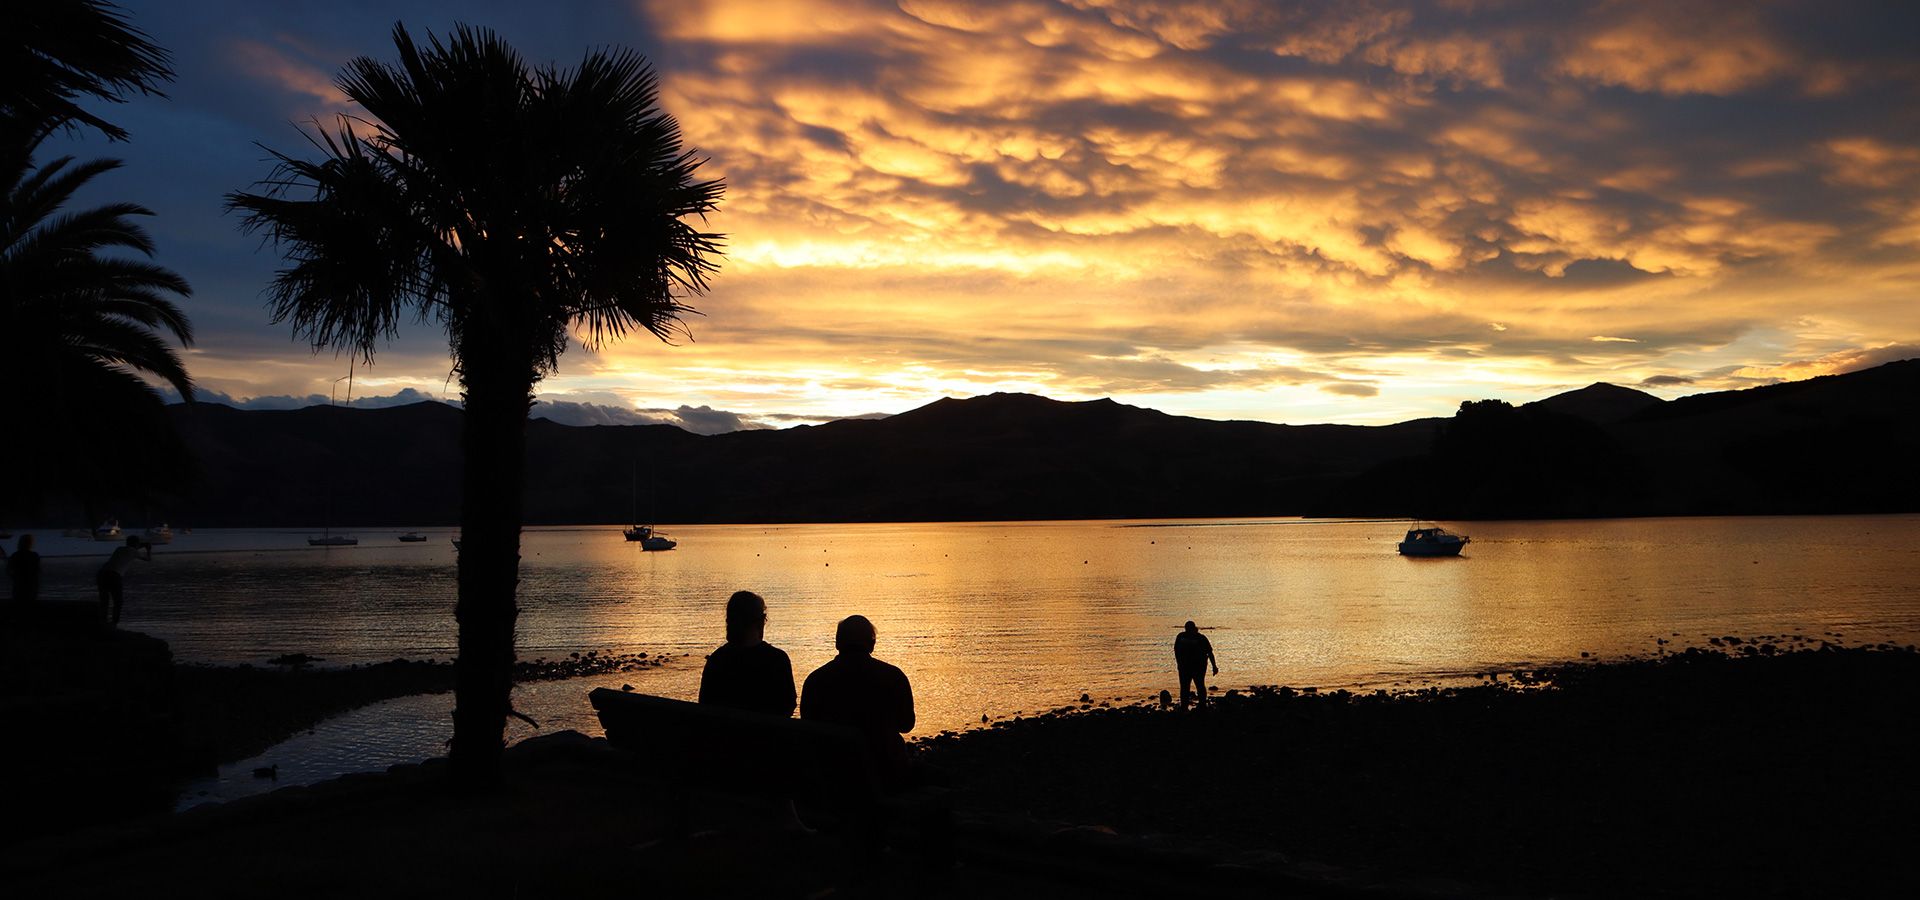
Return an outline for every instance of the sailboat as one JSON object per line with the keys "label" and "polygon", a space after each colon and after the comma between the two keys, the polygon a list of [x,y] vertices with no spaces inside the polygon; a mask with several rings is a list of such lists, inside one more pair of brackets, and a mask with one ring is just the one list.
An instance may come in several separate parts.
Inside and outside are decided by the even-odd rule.
{"label": "sailboat", "polygon": [[[324,547],[355,546],[359,543],[357,539],[349,535],[332,536],[329,525],[323,525],[323,535],[319,537],[308,536],[307,543],[311,546]],[[338,380],[347,380],[349,384],[347,402],[350,408],[351,401],[353,369],[350,364],[348,375],[333,381],[337,388]],[[331,504],[329,501],[323,509],[329,522],[331,517]],[[333,405],[333,399],[330,395],[329,406]]]}
{"label": "sailboat", "polygon": [[[677,546],[677,542],[656,531],[651,524],[645,525],[636,524],[622,530],[626,541],[640,543],[643,551],[664,551],[673,549]],[[633,480],[632,511],[636,513],[632,518],[637,520],[637,473],[638,467],[636,462]]]}

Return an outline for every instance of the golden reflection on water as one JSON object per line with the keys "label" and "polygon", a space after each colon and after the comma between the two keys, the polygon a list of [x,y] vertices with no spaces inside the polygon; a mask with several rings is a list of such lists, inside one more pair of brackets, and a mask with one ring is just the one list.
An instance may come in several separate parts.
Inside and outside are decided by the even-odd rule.
{"label": "golden reflection on water", "polygon": [[[1140,699],[1174,685],[1170,642],[1189,617],[1208,629],[1220,660],[1222,685],[1381,686],[1579,658],[1653,652],[1656,637],[1700,644],[1707,636],[1843,632],[1849,642],[1920,635],[1920,553],[1912,539],[1920,516],[1769,519],[1698,519],[1454,523],[1474,540],[1461,559],[1407,559],[1394,553],[1405,523],[1266,520],[1197,523],[1083,522],[668,527],[680,548],[652,554],[622,540],[616,527],[529,530],[524,541],[519,639],[523,658],[598,650],[684,655],[668,666],[619,678],[649,692],[691,698],[704,654],[722,641],[721,606],[733,589],[755,589],[769,602],[768,639],[790,653],[799,679],[831,657],[834,623],[852,613],[867,615],[880,629],[877,655],[905,668],[915,684],[921,734],[978,722],[981,717],[1062,707],[1079,697]],[[126,625],[170,639],[180,659],[256,663],[283,652],[306,652],[339,662],[453,655],[453,551],[441,535],[427,545],[397,545],[376,531],[350,552],[184,552],[297,541],[298,536],[246,532],[184,538],[131,578]],[[75,570],[97,562],[53,560]]]}

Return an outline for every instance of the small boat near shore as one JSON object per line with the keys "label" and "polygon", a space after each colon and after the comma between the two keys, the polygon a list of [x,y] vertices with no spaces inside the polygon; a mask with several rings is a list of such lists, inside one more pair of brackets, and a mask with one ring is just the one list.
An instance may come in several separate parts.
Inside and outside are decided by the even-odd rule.
{"label": "small boat near shore", "polygon": [[117,520],[109,520],[93,530],[91,534],[93,540],[100,541],[117,541],[124,535]]}
{"label": "small boat near shore", "polygon": [[143,533],[143,539],[145,543],[166,545],[172,542],[175,534],[167,524],[163,523],[146,529]]}
{"label": "small boat near shore", "polygon": [[399,542],[416,543],[420,543],[428,540],[426,535],[415,532],[409,532],[398,536]]}
{"label": "small boat near shore", "polygon": [[1404,539],[1398,545],[1398,552],[1404,556],[1429,557],[1458,556],[1471,539],[1467,536],[1454,534],[1438,527],[1408,529]]}
{"label": "small boat near shore", "polygon": [[349,535],[332,535],[329,530],[319,537],[307,537],[308,546],[325,547],[355,546],[359,543],[358,539]]}
{"label": "small boat near shore", "polygon": [[628,542],[640,542],[643,551],[661,551],[670,550],[677,546],[677,542],[664,536],[649,525],[635,525],[624,530],[623,535]]}

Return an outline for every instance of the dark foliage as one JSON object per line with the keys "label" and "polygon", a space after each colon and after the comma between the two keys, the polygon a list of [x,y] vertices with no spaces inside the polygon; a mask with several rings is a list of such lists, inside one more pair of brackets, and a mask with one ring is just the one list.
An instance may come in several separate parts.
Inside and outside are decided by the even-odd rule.
{"label": "dark foliage", "polygon": [[420,46],[403,26],[394,27],[397,64],[361,57],[348,64],[336,84],[368,114],[312,136],[318,161],[274,153],[280,163],[257,191],[230,194],[228,205],[283,252],[287,261],[266,293],[274,316],[319,349],[329,348],[371,361],[377,347],[410,316],[444,328],[463,392],[461,523],[464,544],[459,566],[459,665],[451,759],[464,776],[487,781],[498,769],[512,678],[526,417],[535,383],[552,372],[576,329],[596,344],[640,329],[666,340],[684,331],[682,296],[704,292],[722,240],[687,221],[714,210],[724,190],[721,182],[694,178],[703,160],[681,146],[677,122],[658,108],[656,78],[643,58],[628,50],[589,52],[574,69],[529,65],[494,32],[461,26]]}
{"label": "dark foliage", "polygon": [[124,140],[128,132],[79,106],[80,99],[122,102],[126,93],[159,94],[158,84],[173,78],[167,52],[150,42],[144,32],[130,24],[117,6],[98,0],[38,0],[8,5],[4,30],[0,30],[0,118],[8,130],[43,134],[45,130],[81,126],[94,128],[112,139]]}
{"label": "dark foliage", "polygon": [[136,219],[153,213],[135,204],[113,203],[90,209],[63,211],[75,193],[97,176],[120,167],[115,159],[77,163],[69,156],[38,164],[32,160],[40,137],[0,148],[0,382],[11,390],[8,438],[0,444],[0,469],[10,481],[0,511],[14,515],[38,512],[50,495],[76,496],[91,516],[110,501],[133,504],[152,501],[154,492],[179,488],[191,468],[148,377],[165,381],[184,397],[192,397],[192,382],[168,337],[190,346],[193,331],[185,314],[169,296],[187,296],[191,289],[178,274],[118,250],[151,257],[154,244]]}

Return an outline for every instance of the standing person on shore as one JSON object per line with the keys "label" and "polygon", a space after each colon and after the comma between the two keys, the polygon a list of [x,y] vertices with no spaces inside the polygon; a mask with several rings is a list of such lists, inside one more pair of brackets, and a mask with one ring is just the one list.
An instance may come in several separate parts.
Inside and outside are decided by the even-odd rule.
{"label": "standing person on shore", "polygon": [[1219,671],[1210,642],[1207,637],[1201,634],[1194,621],[1190,620],[1185,623],[1183,631],[1176,637],[1174,648],[1181,689],[1180,705],[1183,710],[1188,709],[1190,700],[1189,684],[1198,697],[1198,706],[1203,709],[1208,705],[1207,689],[1205,679],[1207,665],[1212,664],[1213,674],[1217,675]]}
{"label": "standing person on shore", "polygon": [[764,713],[784,718],[792,715],[796,705],[796,695],[791,663],[788,654],[764,641],[767,613],[764,599],[755,593],[743,590],[734,593],[729,599],[725,610],[726,642],[707,657],[700,685],[698,703]]}
{"label": "standing person on shore", "polygon": [[109,627],[116,627],[120,619],[123,600],[123,582],[125,574],[136,559],[152,561],[152,545],[143,543],[138,535],[130,535],[123,546],[117,548],[99,570],[96,578],[100,602]]}
{"label": "standing person on shore", "polygon": [[864,734],[877,764],[895,785],[909,778],[910,756],[902,735],[914,728],[915,714],[911,687],[908,678],[899,668],[871,657],[877,641],[877,630],[865,616],[853,615],[839,622],[836,631],[837,656],[810,674],[804,682],[800,707],[802,719],[850,726]]}
{"label": "standing person on shore", "polygon": [[7,568],[12,588],[12,600],[18,604],[29,605],[37,602],[40,582],[41,558],[35,549],[35,537],[31,534],[24,534],[19,537],[15,552],[7,560]]}

